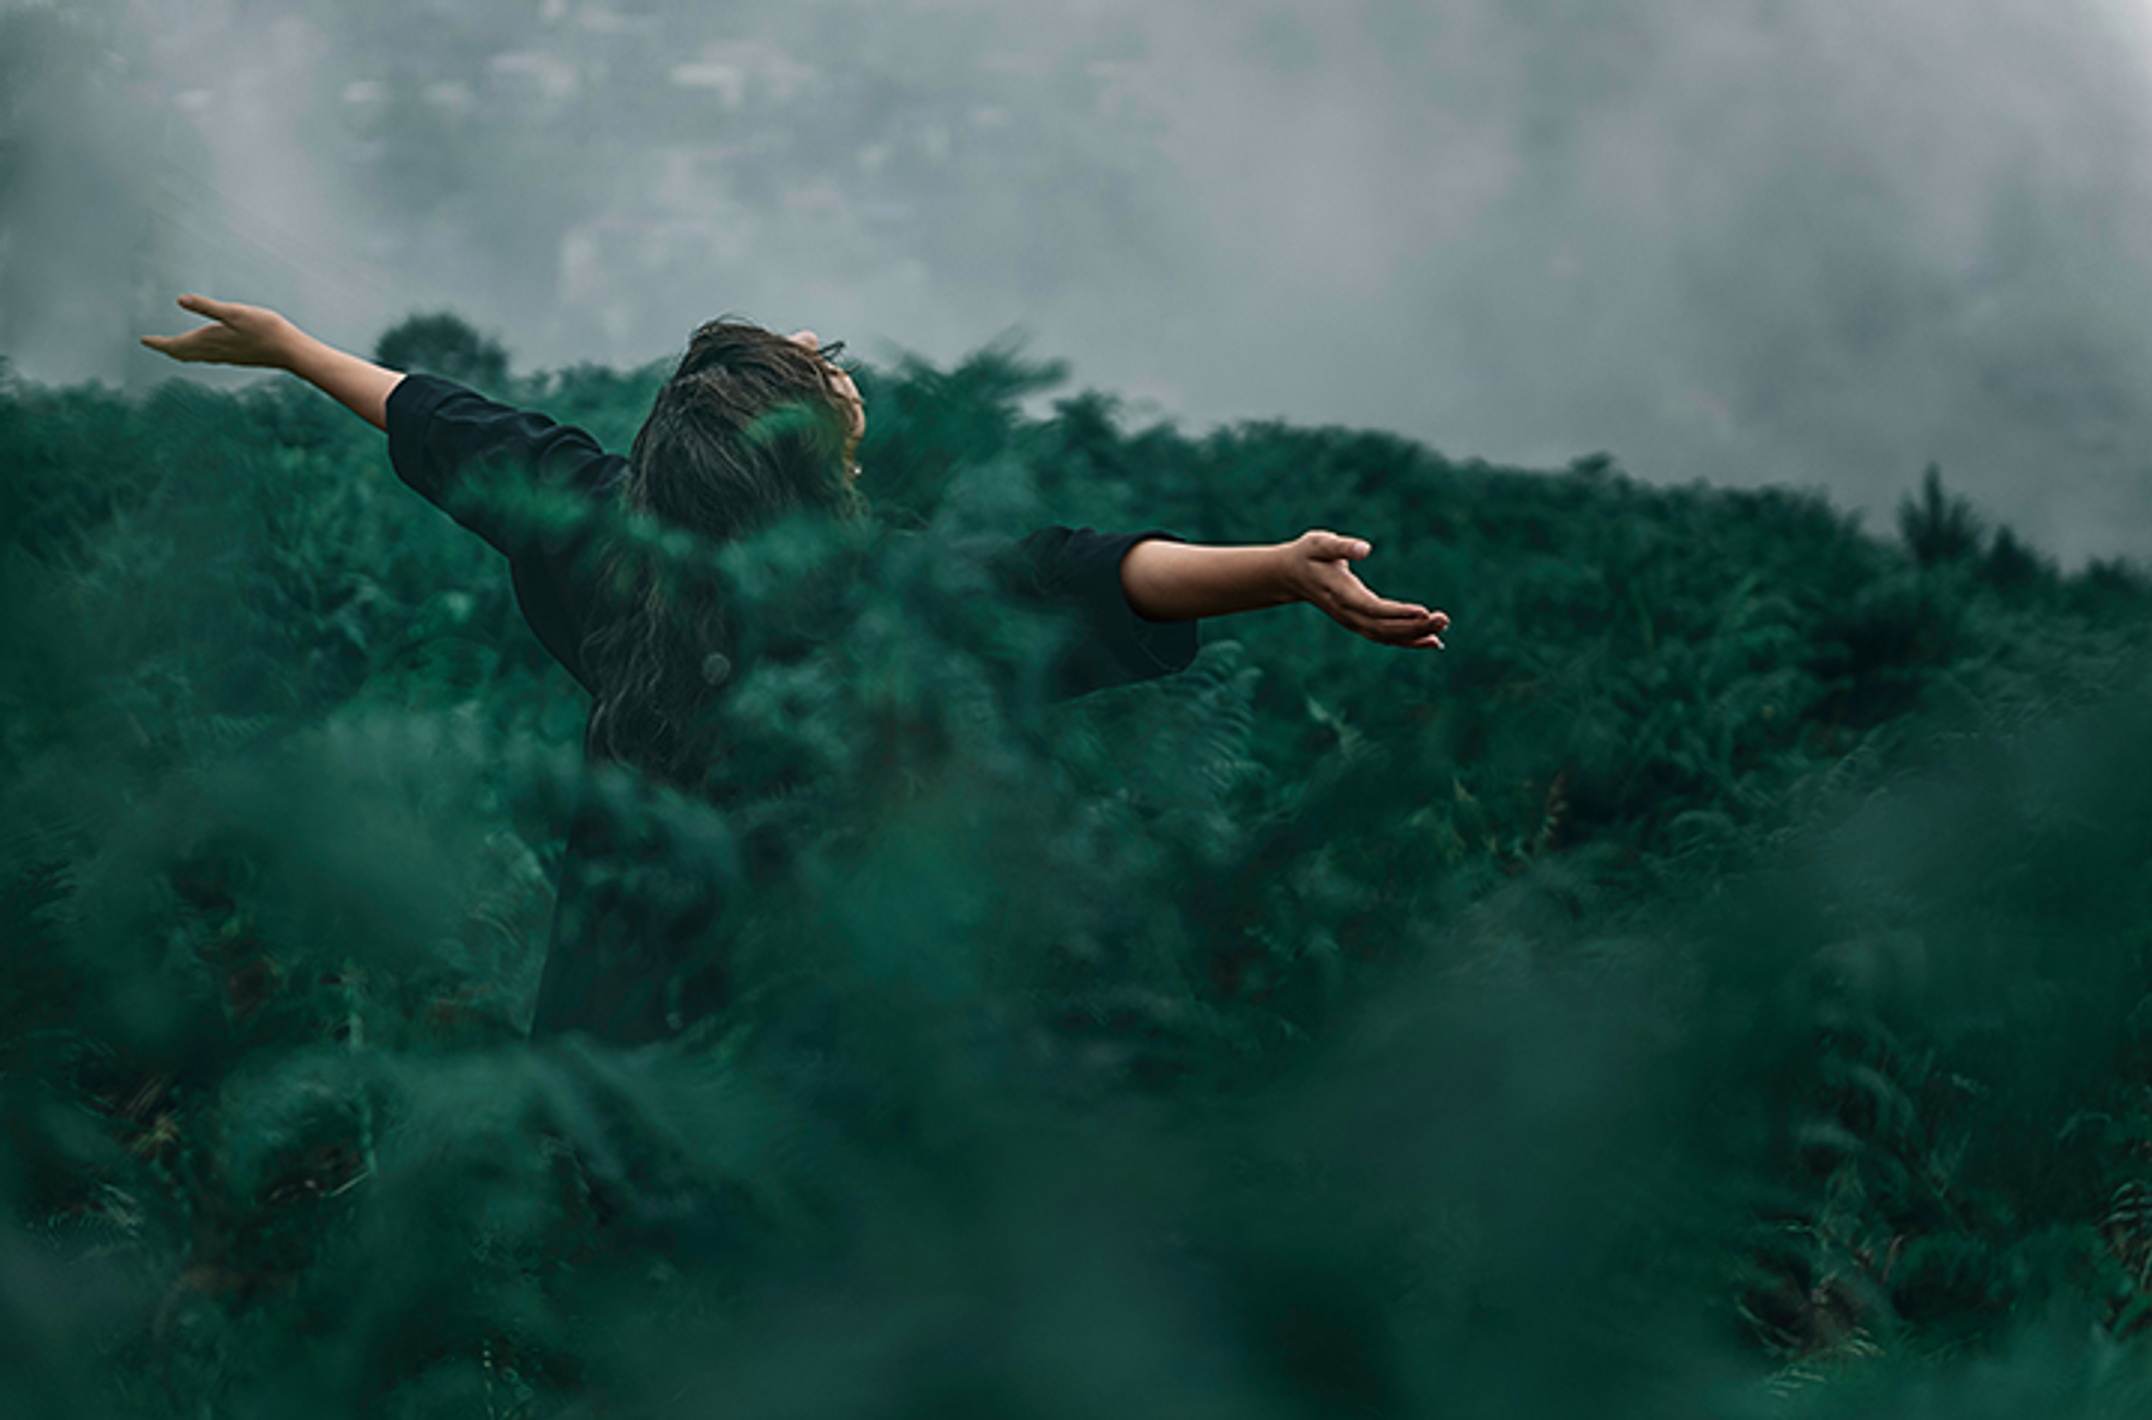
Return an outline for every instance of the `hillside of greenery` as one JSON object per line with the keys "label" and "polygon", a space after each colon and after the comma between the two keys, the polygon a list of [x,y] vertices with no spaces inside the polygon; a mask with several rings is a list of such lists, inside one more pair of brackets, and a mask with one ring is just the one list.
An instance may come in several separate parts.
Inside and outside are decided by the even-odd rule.
{"label": "hillside of greenery", "polygon": [[[2120,563],[2066,573],[1954,497],[1934,471],[1884,535],[1802,492],[1651,487],[1596,456],[1557,472],[1490,468],[1380,434],[1257,423],[1205,435],[1130,426],[1106,396],[1049,399],[1058,373],[1000,352],[864,372],[873,526],[787,524],[730,549],[622,527],[639,555],[698,579],[753,628],[719,704],[733,784],[722,805],[623,780],[583,785],[581,693],[523,627],[500,558],[394,480],[379,434],[296,382],[146,392],[0,387],[0,1415],[85,1417],[1774,1417],[2143,1415],[2152,1385],[2152,577]],[[1186,675],[1055,705],[1035,692],[1059,628],[984,595],[969,549],[1052,521],[1258,543],[1325,526],[1371,539],[1370,584],[1451,612],[1446,653],[1385,650],[1298,606],[1213,624]],[[596,792],[654,858],[711,887],[734,987],[726,1012],[678,1041],[635,1051],[525,1039],[566,813]],[[661,375],[587,368],[523,377],[452,321],[393,332],[383,354],[467,378],[627,447]],[[499,493],[521,517],[607,516]]]}

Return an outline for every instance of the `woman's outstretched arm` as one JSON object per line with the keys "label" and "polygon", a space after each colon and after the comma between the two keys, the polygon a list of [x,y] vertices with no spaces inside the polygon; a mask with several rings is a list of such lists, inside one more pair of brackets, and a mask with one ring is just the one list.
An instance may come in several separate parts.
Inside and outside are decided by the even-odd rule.
{"label": "woman's outstretched arm", "polygon": [[1290,542],[1264,546],[1206,546],[1153,538],[1136,544],[1121,562],[1121,580],[1130,605],[1140,616],[1159,621],[1193,620],[1301,602],[1312,603],[1346,628],[1384,645],[1443,649],[1440,633],[1450,625],[1445,612],[1377,597],[1355,574],[1350,563],[1366,558],[1372,550],[1366,541],[1315,529]]}
{"label": "woman's outstretched arm", "polygon": [[609,502],[625,470],[625,460],[604,452],[588,433],[530,411],[498,403],[451,381],[421,374],[409,377],[311,338],[274,310],[189,296],[179,298],[180,306],[211,321],[179,336],[147,336],[142,343],[176,360],[282,369],[310,382],[386,433],[389,464],[402,482],[510,558],[517,599],[540,642],[582,683],[591,684],[580,656],[589,597],[583,559],[594,523],[572,518],[558,523],[519,495],[528,490],[570,494],[589,503]]}
{"label": "woman's outstretched arm", "polygon": [[141,344],[179,361],[283,369],[322,389],[378,429],[387,430],[387,399],[404,375],[330,346],[309,335],[272,309],[182,294],[177,303],[181,307],[212,322],[177,336],[144,336]]}

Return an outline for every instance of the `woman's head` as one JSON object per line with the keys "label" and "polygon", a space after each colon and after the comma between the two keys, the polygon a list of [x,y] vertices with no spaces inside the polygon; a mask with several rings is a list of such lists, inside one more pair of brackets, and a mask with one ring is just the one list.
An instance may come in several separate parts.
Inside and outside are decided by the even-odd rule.
{"label": "woman's head", "polygon": [[[721,320],[700,327],[633,444],[626,493],[628,506],[713,541],[738,538],[789,513],[820,511],[841,514],[856,510],[854,457],[865,426],[863,403],[851,378],[810,331],[787,337],[747,323]],[[585,743],[595,754],[636,765],[657,778],[692,786],[707,773],[714,740],[702,713],[729,662],[727,611],[711,587],[671,585],[653,569],[628,571],[633,561],[617,554],[608,583],[622,599],[612,614],[595,619],[583,648],[596,697]]]}
{"label": "woman's head", "polygon": [[736,537],[790,511],[842,510],[851,503],[856,450],[865,426],[863,403],[850,376],[831,359],[841,346],[824,351],[811,331],[786,337],[752,324],[721,319],[699,327],[632,446],[627,494],[630,504],[676,526],[717,540]]}

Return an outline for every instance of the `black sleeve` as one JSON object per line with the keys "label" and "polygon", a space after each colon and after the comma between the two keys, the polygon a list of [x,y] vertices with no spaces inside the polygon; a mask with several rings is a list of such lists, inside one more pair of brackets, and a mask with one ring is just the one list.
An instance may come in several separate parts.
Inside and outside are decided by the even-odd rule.
{"label": "black sleeve", "polygon": [[1181,672],[1193,662],[1200,644],[1197,621],[1156,621],[1141,616],[1130,606],[1119,574],[1122,560],[1137,543],[1154,538],[1181,542],[1174,534],[1158,530],[1107,535],[1090,529],[1053,526],[1031,533],[1015,546],[1004,564],[1014,593],[1031,603],[1068,610],[1076,617],[1080,631],[1055,668],[1054,693],[1068,697]]}
{"label": "black sleeve", "polygon": [[588,688],[580,654],[588,596],[580,582],[588,528],[555,528],[540,516],[518,515],[478,490],[499,487],[497,480],[566,491],[592,499],[611,498],[626,476],[626,459],[602,451],[588,433],[538,414],[495,402],[451,381],[415,373],[399,382],[386,404],[390,463],[402,481],[509,557],[518,604],[543,646]]}

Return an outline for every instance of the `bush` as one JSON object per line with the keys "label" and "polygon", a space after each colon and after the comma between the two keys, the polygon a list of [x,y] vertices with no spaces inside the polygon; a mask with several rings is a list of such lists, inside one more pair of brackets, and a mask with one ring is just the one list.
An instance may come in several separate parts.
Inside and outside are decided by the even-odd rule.
{"label": "bush", "polygon": [[1943,490],[1939,468],[1931,463],[1925,470],[1918,500],[1909,497],[1901,502],[1897,520],[1902,541],[1922,567],[1973,559],[1981,553],[1987,528],[1966,499],[1948,496]]}
{"label": "bush", "polygon": [[[2146,998],[2152,701],[2134,685],[2152,627],[2146,578],[2121,564],[2063,579],[2024,569],[1930,481],[1903,556],[1810,494],[1648,488],[1597,459],[1556,474],[1461,464],[1389,437],[1275,426],[1124,430],[1097,396],[1022,415],[1052,375],[991,351],[954,370],[871,371],[866,479],[904,535],[790,525],[726,550],[645,541],[750,624],[719,707],[730,773],[712,800],[582,770],[582,697],[524,629],[498,559],[388,476],[377,436],[306,390],[0,391],[0,461],[10,468],[0,607],[0,1360],[26,1413],[727,1413],[1890,1414],[1944,1395],[1957,1413],[2126,1414],[2146,1384]],[[1302,607],[1215,625],[1187,675],[1054,706],[1032,693],[1057,630],[983,595],[976,550],[1049,520],[1266,541],[1324,522],[1372,539],[1371,584],[1451,611],[1450,652],[1407,656],[1353,639]],[[733,995],[705,1029],[645,1050],[524,1041],[566,817],[607,814],[658,876],[706,895]],[[531,383],[548,407],[625,438],[655,374],[580,370]]]}
{"label": "bush", "polygon": [[375,361],[398,371],[425,371],[494,395],[507,390],[510,358],[504,346],[481,333],[449,311],[411,315],[384,333],[375,346]]}

